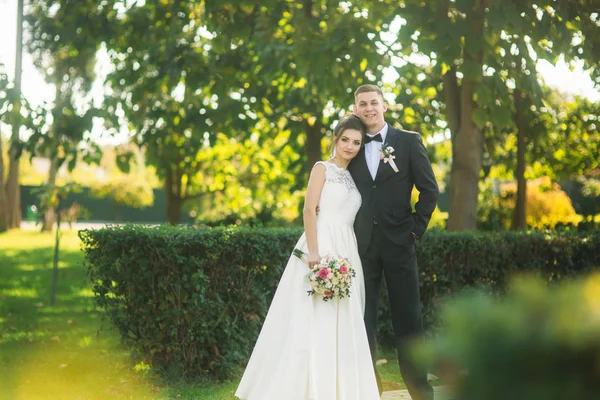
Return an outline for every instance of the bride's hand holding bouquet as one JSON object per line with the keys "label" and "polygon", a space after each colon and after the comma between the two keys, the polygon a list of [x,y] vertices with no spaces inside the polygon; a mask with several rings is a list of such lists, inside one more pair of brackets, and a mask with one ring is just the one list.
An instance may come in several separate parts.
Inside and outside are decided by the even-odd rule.
{"label": "bride's hand holding bouquet", "polygon": [[309,253],[307,258],[305,253],[298,249],[294,249],[293,253],[295,256],[308,263],[310,271],[308,279],[312,287],[308,292],[309,295],[317,294],[322,296],[324,301],[330,300],[335,298],[342,299],[350,296],[350,288],[352,284],[352,279],[356,274],[347,258],[337,255],[329,255],[320,258]]}

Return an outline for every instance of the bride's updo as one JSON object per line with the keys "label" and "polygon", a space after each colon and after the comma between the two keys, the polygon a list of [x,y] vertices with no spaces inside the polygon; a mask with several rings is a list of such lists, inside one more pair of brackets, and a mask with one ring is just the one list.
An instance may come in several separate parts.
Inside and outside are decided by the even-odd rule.
{"label": "bride's updo", "polygon": [[331,154],[334,154],[336,146],[343,132],[348,129],[353,129],[358,131],[362,133],[361,149],[364,145],[367,128],[358,116],[354,114],[348,114],[341,119],[337,124],[334,129],[334,138],[331,147]]}

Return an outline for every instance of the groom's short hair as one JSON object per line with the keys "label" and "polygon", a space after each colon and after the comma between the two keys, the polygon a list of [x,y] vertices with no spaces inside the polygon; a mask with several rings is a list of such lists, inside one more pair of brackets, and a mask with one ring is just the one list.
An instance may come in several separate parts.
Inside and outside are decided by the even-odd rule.
{"label": "groom's short hair", "polygon": [[360,93],[377,92],[383,99],[383,91],[377,85],[369,84],[364,84],[366,85],[362,85],[357,88],[354,94],[354,100],[355,98],[355,102],[357,97]]}

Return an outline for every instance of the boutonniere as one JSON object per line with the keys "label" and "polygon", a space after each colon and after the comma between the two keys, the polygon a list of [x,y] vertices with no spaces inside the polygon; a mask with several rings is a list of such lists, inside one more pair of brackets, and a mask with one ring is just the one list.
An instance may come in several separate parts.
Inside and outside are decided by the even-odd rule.
{"label": "boutonniere", "polygon": [[395,150],[394,149],[394,148],[388,145],[384,145],[380,150],[380,159],[384,161],[384,163],[389,163],[390,165],[396,173],[399,172],[399,171],[394,161],[395,157],[393,154]]}

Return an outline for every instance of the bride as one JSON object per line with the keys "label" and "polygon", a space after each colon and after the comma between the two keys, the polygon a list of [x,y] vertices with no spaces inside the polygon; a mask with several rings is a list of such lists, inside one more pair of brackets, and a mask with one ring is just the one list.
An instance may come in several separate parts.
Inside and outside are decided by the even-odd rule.
{"label": "bride", "polygon": [[[333,157],[326,161],[318,161],[311,171],[303,211],[305,232],[296,244],[297,248],[308,254],[308,265],[297,257],[291,256],[283,273],[252,354],[235,395],[244,400],[368,400],[380,399],[363,319],[365,303],[364,279],[353,227],[354,218],[361,204],[361,197],[346,167],[364,145],[365,127],[357,116],[351,115],[341,120],[334,130]],[[308,266],[314,266],[324,255],[339,255],[348,259],[356,272],[349,297],[324,302],[318,295],[308,296],[307,292],[311,289],[307,276],[309,272]]]}

